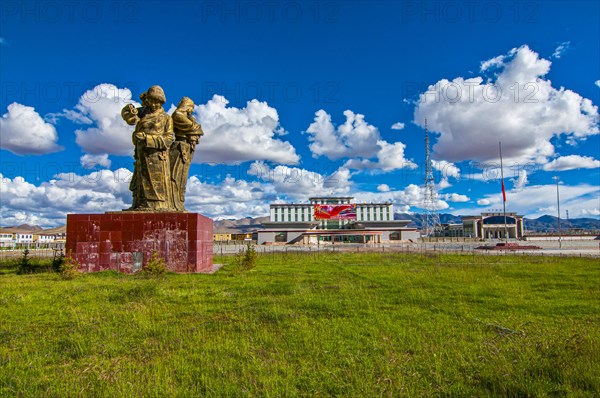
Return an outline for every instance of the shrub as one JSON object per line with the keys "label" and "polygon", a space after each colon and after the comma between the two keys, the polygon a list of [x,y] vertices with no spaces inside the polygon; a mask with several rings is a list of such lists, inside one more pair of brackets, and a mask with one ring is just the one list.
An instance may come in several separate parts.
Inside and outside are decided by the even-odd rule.
{"label": "shrub", "polygon": [[246,250],[241,250],[236,254],[235,261],[238,271],[245,271],[250,270],[256,267],[257,253],[253,245],[248,242]]}
{"label": "shrub", "polygon": [[80,266],[80,264],[70,256],[66,256],[62,255],[62,260],[59,266],[59,273],[61,278],[65,280],[70,280],[76,278],[80,274],[78,270]]}
{"label": "shrub", "polygon": [[55,252],[55,255],[52,262],[52,270],[57,273],[61,272],[61,266],[64,262],[65,260],[65,256],[64,254],[61,250],[59,254]]}
{"label": "shrub", "polygon": [[30,258],[29,257],[29,250],[25,249],[23,253],[23,255],[19,261],[17,270],[17,274],[30,274],[35,272],[35,267],[31,262]]}
{"label": "shrub", "polygon": [[163,275],[166,273],[167,269],[165,261],[159,254],[157,251],[154,251],[151,257],[147,263],[142,267],[142,273],[146,276],[155,277]]}

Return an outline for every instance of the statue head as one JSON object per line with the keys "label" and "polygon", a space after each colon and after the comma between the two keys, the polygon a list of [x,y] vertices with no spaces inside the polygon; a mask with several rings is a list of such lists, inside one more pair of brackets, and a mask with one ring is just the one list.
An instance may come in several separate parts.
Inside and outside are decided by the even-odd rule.
{"label": "statue head", "polygon": [[142,94],[143,95],[145,94],[144,98],[142,98],[142,101],[146,101],[148,106],[153,112],[156,111],[162,107],[166,101],[166,98],[163,90],[159,85],[154,85],[148,89],[146,93]]}
{"label": "statue head", "polygon": [[188,97],[183,96],[185,97],[182,97],[177,107],[180,110],[188,113],[189,114],[193,111],[195,103]]}

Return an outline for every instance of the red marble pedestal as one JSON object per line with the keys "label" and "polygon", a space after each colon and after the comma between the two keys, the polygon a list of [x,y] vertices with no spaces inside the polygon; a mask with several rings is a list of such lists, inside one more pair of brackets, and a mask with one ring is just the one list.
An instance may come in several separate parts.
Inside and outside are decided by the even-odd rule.
{"label": "red marble pedestal", "polygon": [[90,272],[108,270],[115,270],[127,273],[135,272],[140,265],[140,259],[145,265],[155,250],[165,261],[169,271],[178,272],[212,272],[213,268],[212,254],[213,238],[213,223],[211,219],[196,213],[176,213],[128,212],[127,211],[101,214],[67,214],[67,232],[66,253],[74,258],[81,266],[80,270]]}

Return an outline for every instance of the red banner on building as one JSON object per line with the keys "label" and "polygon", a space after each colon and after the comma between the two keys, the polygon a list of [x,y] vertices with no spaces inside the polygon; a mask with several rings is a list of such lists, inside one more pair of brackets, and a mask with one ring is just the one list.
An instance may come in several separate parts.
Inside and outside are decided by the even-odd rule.
{"label": "red banner on building", "polygon": [[314,220],[356,220],[356,205],[352,204],[332,205],[316,204],[314,207]]}

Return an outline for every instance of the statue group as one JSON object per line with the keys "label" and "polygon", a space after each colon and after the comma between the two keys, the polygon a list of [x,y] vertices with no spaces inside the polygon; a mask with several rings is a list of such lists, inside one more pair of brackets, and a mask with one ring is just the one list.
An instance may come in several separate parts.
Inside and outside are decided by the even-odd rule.
{"label": "statue group", "polygon": [[121,114],[126,123],[135,126],[132,136],[134,148],[134,171],[130,186],[134,202],[129,210],[136,211],[185,211],[184,200],[188,174],[195,147],[203,133],[200,125],[192,115],[195,103],[188,97],[182,98],[172,116],[168,115],[163,109],[166,99],[163,89],[155,85],[140,95],[141,107],[136,108],[131,103],[122,109]]}

